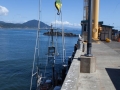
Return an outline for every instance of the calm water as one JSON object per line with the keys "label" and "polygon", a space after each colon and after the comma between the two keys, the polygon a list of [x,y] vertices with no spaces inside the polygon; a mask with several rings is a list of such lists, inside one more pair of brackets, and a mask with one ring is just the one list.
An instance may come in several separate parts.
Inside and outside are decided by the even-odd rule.
{"label": "calm water", "polygon": [[[34,50],[36,37],[36,30],[24,30],[18,29],[20,30],[10,29],[0,29],[0,90],[29,90],[30,84],[31,74],[33,58],[34,54]],[[50,37],[48,36],[44,36],[42,33],[46,31],[42,31],[40,35],[40,48],[41,46],[40,51],[41,58],[45,59],[44,57],[47,52],[47,48],[49,44]],[[75,43],[77,42],[78,37],[65,37],[65,39],[66,45],[65,43],[66,51],[66,57],[71,56],[74,48],[73,48]],[[60,58],[62,58],[62,42],[61,37],[58,37],[57,40],[57,45],[58,51],[60,55],[57,57],[59,57],[59,60],[56,60],[56,64],[58,64],[62,63],[62,60]],[[80,31],[74,30],[74,33],[80,33]],[[73,30],[70,30],[71,33]],[[56,37],[53,38],[56,40]],[[68,31],[66,32],[69,32],[69,30]],[[43,60],[42,62],[44,62]]]}

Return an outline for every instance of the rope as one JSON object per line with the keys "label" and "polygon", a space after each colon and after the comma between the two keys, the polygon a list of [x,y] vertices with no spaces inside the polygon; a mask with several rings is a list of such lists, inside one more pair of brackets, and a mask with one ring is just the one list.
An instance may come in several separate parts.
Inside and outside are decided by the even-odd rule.
{"label": "rope", "polygon": [[57,29],[56,22],[57,24],[56,20],[57,22],[56,17],[56,8],[55,11],[55,23],[56,35],[56,48],[55,53],[58,57],[59,54],[58,51],[58,42],[57,33]]}
{"label": "rope", "polygon": [[61,8],[61,21],[62,33],[62,38],[63,50],[63,63],[65,63],[66,52],[65,47],[65,43],[64,32],[63,25],[62,12],[62,6]]}
{"label": "rope", "polygon": [[[62,7],[60,11],[59,14],[57,13],[58,16],[58,21],[59,21],[59,18],[61,22],[61,27],[62,27],[62,53],[64,54],[61,56],[61,61],[62,61],[62,63],[65,63],[66,51],[65,51],[65,39],[64,39],[64,29],[63,29],[63,21],[62,21]],[[56,22],[56,16],[55,16],[55,27],[57,22]],[[60,1],[61,2],[61,0]],[[56,41],[57,42],[57,40]],[[56,0],[55,0],[56,1]],[[56,15],[56,14],[55,15]],[[57,36],[57,35],[56,35]],[[57,46],[57,45],[56,46]]]}
{"label": "rope", "polygon": [[[46,60],[46,64],[45,65],[44,77],[45,77],[46,69],[48,64],[48,52],[47,52],[47,60]],[[50,36],[48,36],[48,46],[50,46]],[[50,34],[49,30],[46,31]],[[49,51],[47,50],[47,51]]]}
{"label": "rope", "polygon": [[48,29],[49,36],[48,37],[48,41],[50,47],[50,31]]}
{"label": "rope", "polygon": [[47,62],[48,58],[47,58],[45,67],[44,76],[45,78],[46,68],[47,66]]}
{"label": "rope", "polygon": [[[63,61],[63,56],[59,54],[60,55],[60,59],[62,63]],[[62,16],[58,15],[58,21],[61,21],[61,17]],[[58,45],[59,45],[59,44],[58,43]],[[61,46],[61,48],[62,48],[62,47]],[[60,50],[61,50],[61,49],[60,48]],[[63,51],[63,50],[62,49],[62,51]]]}
{"label": "rope", "polygon": [[[113,14],[112,17],[115,17],[116,13],[116,11],[117,9],[120,4],[120,3],[117,3],[116,6],[111,14]],[[112,26],[114,23],[113,21],[113,23]]]}

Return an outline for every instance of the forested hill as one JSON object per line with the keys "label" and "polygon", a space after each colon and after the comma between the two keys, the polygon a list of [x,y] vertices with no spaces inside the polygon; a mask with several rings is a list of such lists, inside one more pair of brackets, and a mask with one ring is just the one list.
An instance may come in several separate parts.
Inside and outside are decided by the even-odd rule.
{"label": "forested hill", "polygon": [[[0,22],[0,28],[38,28],[38,20],[31,20],[29,21],[28,21],[24,23],[9,23],[1,21]],[[49,28],[51,27],[43,22],[40,22],[40,27],[43,28]]]}

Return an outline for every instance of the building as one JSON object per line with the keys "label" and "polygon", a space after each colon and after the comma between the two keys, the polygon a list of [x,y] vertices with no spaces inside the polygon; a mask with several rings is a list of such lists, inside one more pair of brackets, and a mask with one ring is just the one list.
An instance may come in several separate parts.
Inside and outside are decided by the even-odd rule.
{"label": "building", "polygon": [[99,37],[99,39],[103,41],[106,40],[107,37],[108,39],[112,40],[112,32],[113,26],[105,25],[101,24],[103,25],[100,25],[101,29]]}

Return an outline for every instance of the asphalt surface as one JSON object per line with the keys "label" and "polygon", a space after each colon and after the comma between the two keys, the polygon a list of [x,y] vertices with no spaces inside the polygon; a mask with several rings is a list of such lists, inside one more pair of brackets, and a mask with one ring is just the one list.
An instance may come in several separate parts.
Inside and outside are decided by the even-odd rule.
{"label": "asphalt surface", "polygon": [[120,42],[114,41],[110,41],[112,42],[108,43],[104,41],[102,42],[105,44],[120,54]]}

